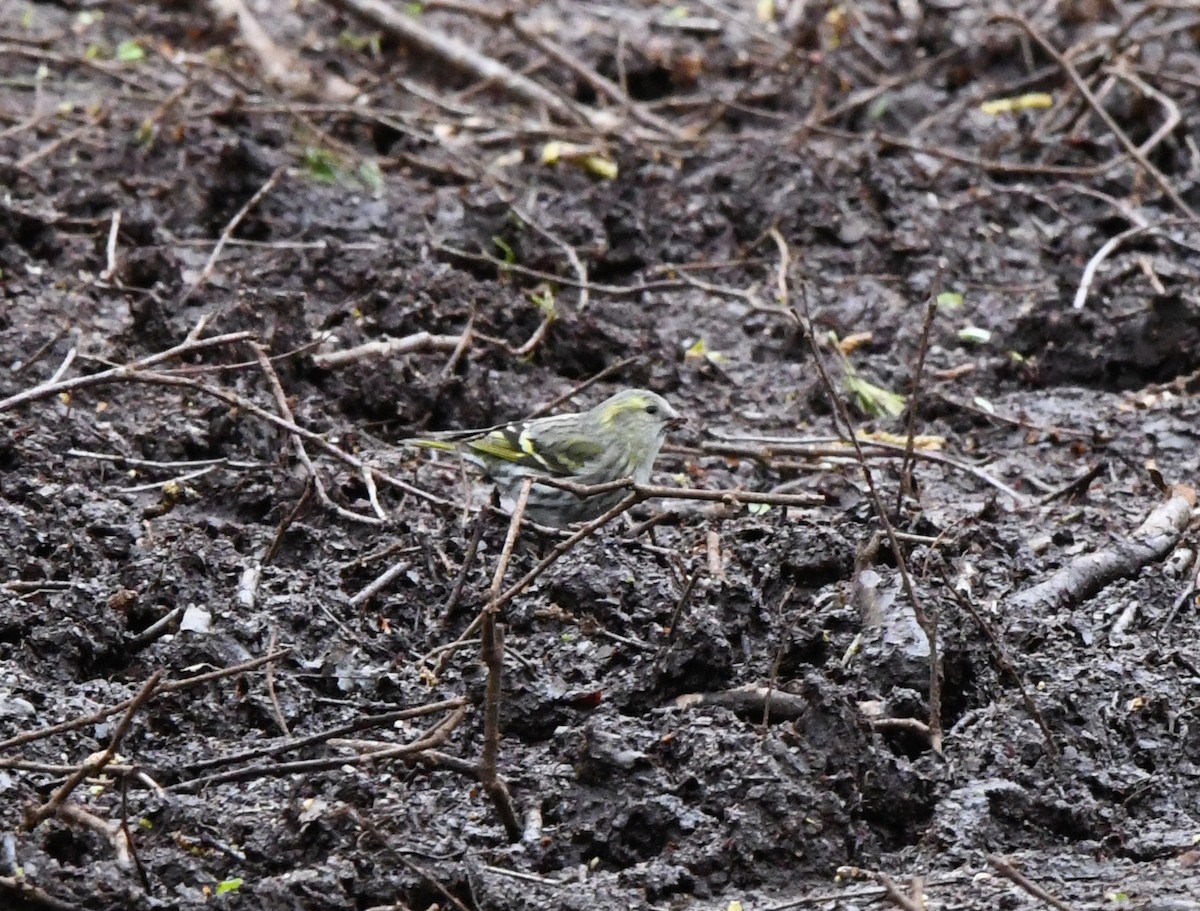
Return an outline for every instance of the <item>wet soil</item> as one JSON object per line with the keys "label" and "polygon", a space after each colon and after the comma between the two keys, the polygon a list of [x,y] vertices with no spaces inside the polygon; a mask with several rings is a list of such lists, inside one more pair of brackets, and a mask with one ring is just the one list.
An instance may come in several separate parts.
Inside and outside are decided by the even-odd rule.
{"label": "wet soil", "polygon": [[[16,908],[512,909],[869,907],[888,901],[878,883],[839,868],[881,872],[940,908],[1028,907],[1038,902],[988,858],[1000,856],[1071,908],[1199,909],[1200,743],[1191,730],[1200,690],[1193,537],[1184,514],[1163,549],[1086,598],[1023,599],[1031,587],[1093,552],[1125,553],[1170,486],[1194,483],[1198,457],[1200,21],[1188,4],[1041,3],[1028,29],[965,3],[623,5],[548,3],[524,8],[520,21],[626,92],[633,108],[471,6],[408,11],[426,26],[457,37],[615,123],[605,132],[562,123],[324,3],[252,4],[271,36],[319,74],[336,74],[362,90],[359,103],[293,97],[268,85],[234,25],[215,23],[204,4],[0,3],[0,399],[144,359],[180,344],[203,318],[202,337],[247,334],[161,363],[0,405],[0,827],[4,832],[0,906]],[[428,431],[482,427],[530,413],[600,373],[563,411],[632,385],[658,390],[691,419],[656,463],[662,485],[814,494],[816,506],[787,508],[654,500],[578,545],[505,608],[500,765],[525,829],[512,840],[475,773],[484,747],[485,676],[477,640],[446,652],[487,602],[508,520],[485,512],[487,483],[400,441]],[[930,438],[909,472],[895,450],[868,449],[868,486],[818,370],[812,340],[857,430],[903,445],[908,431]],[[332,365],[323,357],[373,341],[469,333],[468,339]],[[327,497],[315,491],[250,341],[266,350]],[[68,810],[32,818],[84,762],[115,744],[106,769],[69,789]],[[936,621],[942,737],[930,734],[930,648],[913,606]],[[910,398],[894,418],[851,395],[847,369],[875,386]],[[437,730],[435,751],[363,761],[364,741],[407,744]],[[527,573],[556,542],[527,532],[505,578]],[[617,170],[544,159],[549,140],[575,143]],[[899,534],[903,562],[885,540],[872,485]],[[389,474],[373,484],[321,440]],[[126,712],[157,670],[159,687]]]}

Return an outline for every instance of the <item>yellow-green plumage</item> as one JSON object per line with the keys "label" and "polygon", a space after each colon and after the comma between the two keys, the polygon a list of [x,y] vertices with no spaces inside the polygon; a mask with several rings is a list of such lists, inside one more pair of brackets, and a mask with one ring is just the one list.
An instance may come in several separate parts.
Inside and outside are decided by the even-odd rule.
{"label": "yellow-green plumage", "polygon": [[[407,441],[418,446],[457,453],[481,469],[495,482],[504,499],[515,500],[525,478],[551,477],[589,486],[624,478],[646,484],[668,430],[684,422],[676,410],[660,396],[644,389],[624,390],[587,411],[513,423],[486,430],[460,432]],[[560,526],[595,518],[617,503],[627,493],[621,490],[582,498],[552,486],[533,484],[525,515],[542,524]]]}

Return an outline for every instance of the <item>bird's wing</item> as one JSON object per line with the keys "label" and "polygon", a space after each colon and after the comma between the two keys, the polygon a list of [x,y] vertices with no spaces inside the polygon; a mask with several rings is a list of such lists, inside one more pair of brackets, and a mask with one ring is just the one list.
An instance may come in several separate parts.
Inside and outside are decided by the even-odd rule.
{"label": "bird's wing", "polygon": [[480,455],[503,460],[517,466],[552,475],[567,476],[575,474],[589,461],[597,457],[602,449],[599,443],[576,437],[564,439],[556,432],[546,432],[554,425],[541,422],[532,424],[510,424],[463,444],[468,449]]}

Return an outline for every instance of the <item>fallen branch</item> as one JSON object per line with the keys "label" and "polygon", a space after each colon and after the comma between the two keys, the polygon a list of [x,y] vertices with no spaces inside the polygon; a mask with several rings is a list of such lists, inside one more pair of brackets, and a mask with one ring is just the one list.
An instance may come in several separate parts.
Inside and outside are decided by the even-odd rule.
{"label": "fallen branch", "polygon": [[102,771],[115,756],[118,748],[127,732],[138,709],[151,698],[164,673],[161,669],[153,674],[140,691],[129,703],[124,715],[115,730],[106,749],[85,762],[78,770],[67,779],[43,805],[31,811],[26,818],[24,827],[30,831],[48,817],[59,812],[66,800],[78,785],[86,778]]}
{"label": "fallen branch", "polygon": [[[135,703],[137,696],[92,713],[40,729],[21,733],[0,742],[0,750],[6,750],[62,733],[95,724],[119,712],[126,711]],[[255,669],[265,664],[292,655],[292,649],[288,648],[226,668],[188,678],[169,682],[157,687],[156,695],[185,690],[209,682]]]}
{"label": "fallen branch", "polygon": [[594,117],[538,83],[455,39],[428,28],[416,19],[380,0],[326,0],[330,5],[370,22],[401,42],[427,55],[475,78],[490,83],[518,100],[541,106],[564,123],[592,123]]}
{"label": "fallen branch", "polygon": [[479,779],[485,791],[491,799],[512,842],[519,842],[524,831],[505,781],[498,775],[498,762],[500,742],[500,720],[503,674],[503,629],[497,622],[500,612],[499,598],[505,577],[519,533],[532,486],[532,480],[526,479],[523,483],[511,517],[508,532],[493,575],[488,603],[481,613],[481,657],[487,671],[484,705],[484,736],[479,768]]}
{"label": "fallen branch", "polygon": [[254,336],[248,332],[235,332],[203,339],[198,337],[207,324],[209,318],[205,315],[182,342],[166,350],[130,363],[92,374],[72,378],[67,380],[53,379],[0,401],[0,413],[22,405],[81,389],[113,382],[130,381],[135,373],[168,360],[201,350],[246,340]]}
{"label": "fallen branch", "polygon": [[[291,439],[294,447],[322,504],[347,520],[377,526],[386,520],[386,514],[381,513],[376,516],[369,516],[357,513],[334,502],[328,492],[308,453],[303,440],[299,434],[292,432]],[[280,413],[289,423],[295,424],[295,420],[282,385],[265,349],[261,344],[251,341],[250,345],[256,356],[260,367],[270,387]]]}
{"label": "fallen branch", "polygon": [[1126,542],[1078,556],[1043,582],[1009,598],[1009,607],[1020,610],[1043,606],[1066,607],[1078,604],[1091,597],[1116,580],[1135,575],[1144,567],[1165,557],[1174,547],[1190,523],[1196,493],[1190,488],[1177,486],[1167,500],[1156,508]]}
{"label": "fallen branch", "polygon": [[349,349],[312,354],[312,358],[316,366],[325,369],[339,368],[364,359],[381,358],[412,353],[436,351],[455,351],[465,336],[449,335],[436,335],[423,331],[402,338],[368,342]]}
{"label": "fallen branch", "polygon": [[1031,895],[1059,911],[1073,911],[1071,906],[1052,895],[1043,888],[1018,871],[1005,859],[996,855],[987,855],[987,861],[1000,875],[1009,880]]}
{"label": "fallen branch", "polygon": [[294,97],[319,97],[330,101],[349,102],[359,95],[358,88],[334,74],[327,74],[319,79],[314,71],[295,53],[278,45],[270,36],[242,0],[209,0],[209,6],[218,17],[235,19],[243,42],[259,61],[267,81]]}
{"label": "fallen branch", "polygon": [[737,713],[753,714],[759,717],[769,716],[769,720],[779,721],[796,719],[806,716],[812,707],[809,701],[802,696],[770,687],[750,685],[717,692],[684,694],[674,699],[674,705],[682,710],[701,705],[726,707]]}

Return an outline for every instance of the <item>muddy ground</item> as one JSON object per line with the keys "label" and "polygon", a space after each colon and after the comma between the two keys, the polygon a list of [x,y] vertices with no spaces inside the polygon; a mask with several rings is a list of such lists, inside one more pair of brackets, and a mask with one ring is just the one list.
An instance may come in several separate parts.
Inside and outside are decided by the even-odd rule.
{"label": "muddy ground", "polygon": [[[1200,14],[1191,3],[1026,2],[1027,22],[993,21],[973,3],[533,4],[507,24],[470,5],[399,9],[414,22],[484,53],[558,96],[533,101],[397,37],[338,3],[251,3],[267,35],[289,58],[273,78],[246,25],[217,21],[206,4],[0,3],[0,399],[0,442],[0,777],[4,908],[522,909],[699,908],[1032,907],[1047,901],[1005,875],[1002,858],[1068,908],[1200,909],[1200,743],[1193,731],[1200,681],[1188,491],[1199,462],[1195,376],[1200,338]],[[658,390],[691,418],[656,465],[662,485],[812,494],[802,509],[654,500],[574,548],[502,611],[506,648],[499,764],[525,828],[513,842],[476,774],[485,736],[479,643],[444,652],[485,605],[508,521],[475,518],[488,489],[453,463],[396,444],[420,432],[482,426],[531,413],[600,373],[566,410],[630,385]],[[862,473],[817,368],[811,339],[858,431],[939,438],[907,473],[895,451],[867,449],[867,462],[920,606],[937,624],[942,735],[931,729],[929,650]],[[1124,561],[1090,588],[1033,589],[1092,554]],[[314,488],[252,341],[269,357],[323,490]],[[327,355],[423,332],[442,338],[338,366]],[[898,417],[853,396],[845,363],[875,387],[910,398]],[[137,369],[104,373],[182,344],[203,318],[198,340],[243,333]],[[367,741],[408,744],[434,731],[434,750],[362,761]],[[524,535],[505,578],[524,575],[556,542]],[[901,896],[842,871],[846,865],[893,878]],[[114,744],[103,771],[71,775]],[[367,484],[356,458],[386,473]]]}

